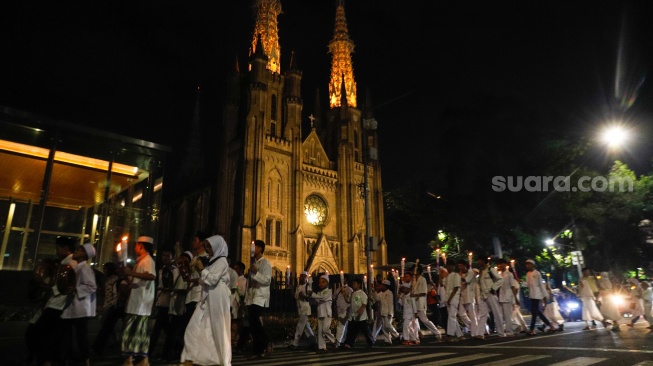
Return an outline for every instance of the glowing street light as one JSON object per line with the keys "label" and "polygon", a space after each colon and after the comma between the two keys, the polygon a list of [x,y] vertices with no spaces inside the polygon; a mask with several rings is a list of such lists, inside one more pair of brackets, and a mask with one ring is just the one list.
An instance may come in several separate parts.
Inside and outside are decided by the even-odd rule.
{"label": "glowing street light", "polygon": [[554,241],[553,239],[547,239],[545,242],[546,245],[549,246],[553,246],[555,242]]}
{"label": "glowing street light", "polygon": [[602,140],[607,144],[609,148],[617,148],[623,146],[624,142],[628,139],[628,133],[623,127],[619,126],[613,126],[604,130],[602,134]]}

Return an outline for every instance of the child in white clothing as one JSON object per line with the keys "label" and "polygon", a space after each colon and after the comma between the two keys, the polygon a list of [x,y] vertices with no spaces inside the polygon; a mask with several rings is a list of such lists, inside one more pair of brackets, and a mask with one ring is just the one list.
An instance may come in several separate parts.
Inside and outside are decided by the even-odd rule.
{"label": "child in white clothing", "polygon": [[415,300],[410,296],[411,288],[411,284],[408,282],[402,284],[400,291],[400,299],[403,309],[403,345],[416,345],[420,343],[419,340],[417,319],[415,317]]}

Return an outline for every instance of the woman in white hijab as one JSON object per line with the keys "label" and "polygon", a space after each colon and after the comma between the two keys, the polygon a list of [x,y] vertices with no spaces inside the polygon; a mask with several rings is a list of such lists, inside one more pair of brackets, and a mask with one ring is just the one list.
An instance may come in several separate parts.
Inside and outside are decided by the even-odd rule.
{"label": "woman in white hijab", "polygon": [[202,297],[194,312],[186,330],[184,338],[184,348],[181,359],[185,366],[198,365],[218,365],[227,366],[231,365],[231,333],[229,276],[227,259],[228,251],[227,242],[220,236],[216,235],[208,238],[204,241],[204,247],[210,259],[208,264],[205,268],[201,261],[197,261],[195,270],[201,273],[200,282],[202,286]]}
{"label": "woman in white hijab", "polygon": [[598,283],[599,287],[599,297],[601,300],[601,304],[600,311],[606,319],[612,321],[612,331],[619,331],[619,321],[622,317],[619,311],[618,306],[613,296],[620,296],[614,293],[614,289],[609,277],[610,276],[608,272],[601,272]]}

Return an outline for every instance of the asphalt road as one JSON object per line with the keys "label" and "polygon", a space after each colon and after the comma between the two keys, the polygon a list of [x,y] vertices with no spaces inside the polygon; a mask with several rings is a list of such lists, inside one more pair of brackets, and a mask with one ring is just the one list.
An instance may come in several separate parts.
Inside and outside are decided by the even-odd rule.
{"label": "asphalt road", "polygon": [[[283,344],[277,344],[273,353],[264,359],[247,360],[244,355],[234,355],[232,364],[245,366],[340,365],[378,366],[385,365],[407,366],[432,365],[496,365],[506,366],[523,364],[528,366],[543,365],[624,365],[653,366],[653,331],[646,329],[647,323],[640,321],[633,329],[622,325],[619,333],[604,329],[599,325],[598,329],[583,332],[584,322],[566,323],[564,332],[526,336],[521,334],[514,338],[500,338],[492,335],[483,341],[469,340],[453,343],[436,343],[433,336],[425,336],[419,346],[380,346],[370,349],[365,348],[364,342],[359,342],[353,349],[332,351],[319,355],[309,349],[290,350]],[[0,326],[0,365],[18,365],[25,355],[25,348],[23,344],[24,323],[13,324],[5,323]],[[117,348],[113,348],[103,357],[93,357],[90,364],[100,366],[121,364],[122,358]],[[151,359],[151,365],[178,365],[169,363],[158,363]],[[92,325],[90,332],[93,338],[96,330]]]}

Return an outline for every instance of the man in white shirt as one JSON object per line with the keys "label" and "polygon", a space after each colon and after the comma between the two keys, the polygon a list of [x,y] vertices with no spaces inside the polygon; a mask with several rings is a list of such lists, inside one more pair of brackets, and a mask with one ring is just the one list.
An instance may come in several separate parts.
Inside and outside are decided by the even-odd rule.
{"label": "man in white shirt", "polygon": [[351,308],[349,304],[346,299],[350,297],[353,292],[352,288],[345,283],[333,294],[336,304],[337,318],[338,322],[336,328],[336,335],[337,347],[340,347],[344,342],[346,335],[349,320],[351,316]]}
{"label": "man in white shirt", "polygon": [[352,317],[350,323],[349,330],[344,345],[345,348],[351,348],[354,344],[359,331],[362,331],[369,347],[373,347],[374,343],[368,323],[367,306],[368,297],[365,292],[361,289],[361,281],[355,278],[350,281],[353,292],[350,297],[349,300],[352,310]]}
{"label": "man in white shirt", "polygon": [[293,349],[298,347],[302,334],[306,335],[306,337],[314,341],[315,339],[315,335],[312,329],[308,318],[311,314],[311,307],[306,294],[309,292],[307,281],[308,273],[305,271],[300,274],[299,283],[295,290],[295,296],[298,313],[299,318],[296,327],[294,338],[289,348]]}
{"label": "man in white shirt", "polygon": [[537,318],[539,316],[543,323],[549,326],[549,331],[554,331],[556,328],[544,315],[540,309],[540,302],[546,302],[547,291],[542,279],[541,273],[535,269],[535,261],[531,259],[528,259],[525,264],[527,271],[527,284],[529,288],[529,293],[531,317],[530,331],[526,334],[532,335],[535,334],[534,330]]}
{"label": "man in white shirt", "polygon": [[[76,343],[82,363],[87,366],[90,366],[88,332],[88,322],[90,318],[95,317],[96,313],[96,294],[97,288],[95,274],[87,261],[95,257],[95,249],[92,244],[86,243],[75,250],[73,257],[78,263],[75,271],[76,275],[76,280],[75,291],[72,295],[72,303],[63,312],[61,316],[63,320],[66,331],[66,338],[70,341]],[[70,346],[70,350],[75,349]],[[74,339],[73,336],[73,328],[74,330]]]}
{"label": "man in white shirt", "polygon": [[513,308],[515,304],[519,305],[518,295],[519,285],[514,276],[508,269],[508,262],[504,259],[497,260],[497,265],[503,279],[502,287],[500,289],[498,298],[505,326],[504,325],[505,332],[507,337],[513,337],[514,335],[512,318]]}
{"label": "man in white shirt", "polygon": [[249,358],[262,358],[267,356],[271,351],[268,336],[264,328],[261,319],[262,310],[269,307],[270,289],[272,267],[269,261],[263,257],[266,243],[261,240],[255,240],[254,264],[250,268],[249,272],[250,276],[248,293],[246,303],[248,307],[250,329],[253,340],[253,355]]}
{"label": "man in white shirt", "polygon": [[322,354],[327,352],[326,340],[335,345],[336,340],[331,332],[330,328],[332,320],[332,303],[333,297],[331,289],[329,287],[329,276],[325,274],[320,276],[318,284],[319,286],[319,291],[314,293],[308,293],[311,298],[317,301],[318,331],[318,348],[317,353]]}
{"label": "man in white shirt", "polygon": [[430,321],[426,315],[426,297],[428,290],[426,279],[422,275],[423,270],[422,265],[416,264],[416,268],[414,268],[415,277],[413,280],[411,295],[415,300],[416,306],[416,316],[436,337],[437,341],[442,341],[442,336],[434,324]]}
{"label": "man in white shirt", "polygon": [[[505,337],[504,321],[501,309],[499,305],[497,294],[502,285],[503,280],[494,268],[490,267],[488,257],[482,255],[477,257],[477,264],[479,268],[479,276],[478,281],[480,293],[478,304],[478,320],[479,326],[485,328],[490,310],[493,313],[496,330],[500,337]],[[481,339],[479,336],[477,339]]]}
{"label": "man in white shirt", "polygon": [[448,271],[448,275],[445,279],[445,287],[446,291],[445,296],[445,302],[447,306],[448,314],[447,334],[449,342],[455,342],[464,338],[457,319],[458,311],[460,300],[461,277],[456,271],[457,263],[453,260],[449,260],[446,266]]}
{"label": "man in white shirt", "polygon": [[385,340],[385,345],[392,345],[392,338],[399,338],[399,334],[393,326],[392,324],[392,320],[394,316],[394,297],[392,291],[388,289],[392,286],[389,280],[382,280],[382,290],[379,295],[380,307],[380,316],[383,322],[382,330],[386,339]]}
{"label": "man in white shirt", "polygon": [[[57,363],[61,361],[62,340],[64,339],[62,332],[62,321],[61,316],[63,311],[70,303],[72,293],[61,293],[58,288],[55,280],[51,284],[44,284],[52,287],[52,294],[47,302],[43,311],[40,317],[35,324],[35,333],[39,339],[38,342],[39,346],[37,354],[37,361],[39,365]],[[56,254],[60,261],[60,270],[64,266],[70,266],[74,271],[77,266],[77,261],[73,259],[73,252],[76,246],[76,240],[68,237],[57,237],[55,244]]]}
{"label": "man in white shirt", "polygon": [[478,323],[475,298],[474,289],[474,284],[476,281],[476,273],[468,267],[466,262],[464,260],[459,262],[457,266],[459,275],[461,276],[461,293],[459,309],[459,313],[469,331],[470,335],[473,337],[479,336],[484,337],[484,330],[479,327]]}
{"label": "man in white shirt", "polygon": [[124,365],[149,365],[148,353],[150,340],[148,333],[148,320],[153,307],[155,294],[155,263],[150,254],[153,248],[153,237],[139,236],[134,247],[137,257],[137,262],[133,269],[123,267],[124,275],[129,276],[130,288],[130,294],[125,310],[124,328],[122,338],[122,352],[125,357]]}

